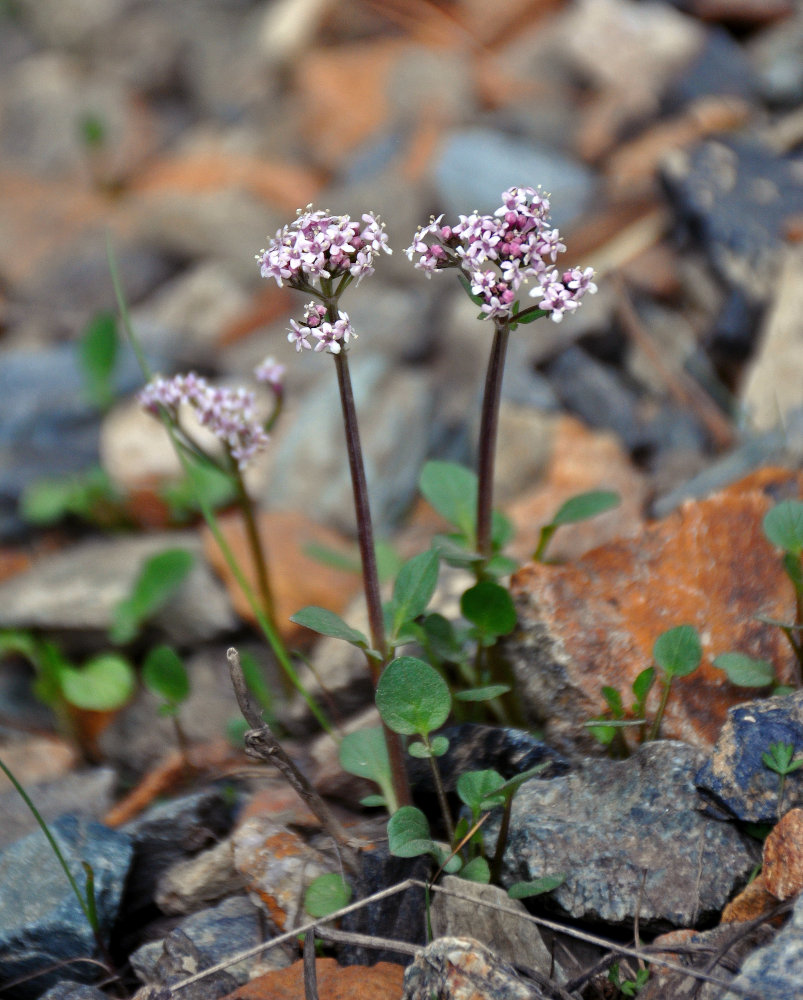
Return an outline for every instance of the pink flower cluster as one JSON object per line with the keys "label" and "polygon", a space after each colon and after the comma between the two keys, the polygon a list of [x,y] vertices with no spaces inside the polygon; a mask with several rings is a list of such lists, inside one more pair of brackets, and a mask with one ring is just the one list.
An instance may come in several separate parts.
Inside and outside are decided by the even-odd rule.
{"label": "pink flower cluster", "polygon": [[566,250],[559,233],[549,222],[550,201],[538,190],[528,187],[512,187],[502,195],[503,204],[491,215],[461,215],[456,226],[441,225],[442,215],[417,231],[412,244],[406,251],[408,258],[430,278],[434,271],[458,266],[467,274],[472,294],[481,298],[481,309],[486,318],[507,320],[513,316],[522,286],[532,280],[535,284],[529,291],[530,296],[540,300],[537,307],[547,311],[554,322],[560,322],[565,314],[578,309],[582,295],[596,293],[592,268],[574,268],[561,272],[555,265],[558,254]]}
{"label": "pink flower cluster", "polygon": [[384,225],[375,215],[368,213],[362,215],[362,225],[347,215],[333,216],[324,211],[313,211],[309,204],[306,209],[299,212],[296,220],[280,229],[268,247],[256,255],[263,277],[275,279],[280,287],[285,281],[292,287],[308,289],[311,283],[319,279],[329,279],[348,274],[358,280],[373,273],[373,257],[380,250],[391,253]]}
{"label": "pink flower cluster", "polygon": [[312,349],[311,337],[318,341],[313,349],[317,352],[327,349],[332,354],[340,353],[343,343],[347,344],[352,337],[356,339],[357,335],[354,331],[347,313],[339,311],[337,320],[333,323],[326,320],[327,308],[319,303],[311,302],[307,305],[301,324],[291,319],[291,330],[288,334],[288,340],[295,345],[296,351],[300,352],[304,349]]}
{"label": "pink flower cluster", "polygon": [[212,432],[223,444],[242,471],[255,455],[267,446],[269,437],[255,415],[254,394],[242,387],[233,389],[210,386],[204,378],[192,373],[166,378],[156,375],[138,395],[138,400],[145,409],[157,416],[163,408],[174,422],[179,423],[179,408],[185,404],[191,406],[200,424]]}

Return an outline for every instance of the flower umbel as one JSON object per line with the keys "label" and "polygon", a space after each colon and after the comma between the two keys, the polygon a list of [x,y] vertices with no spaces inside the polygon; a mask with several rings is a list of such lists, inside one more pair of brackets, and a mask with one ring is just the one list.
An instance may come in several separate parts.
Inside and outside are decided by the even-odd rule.
{"label": "flower umbel", "polygon": [[534,281],[528,295],[540,299],[537,308],[547,313],[554,322],[560,322],[566,313],[576,311],[584,294],[597,292],[591,268],[561,271],[555,265],[558,254],[566,251],[557,229],[552,228],[549,218],[550,202],[539,190],[528,187],[513,187],[503,193],[501,206],[491,215],[461,215],[456,226],[442,225],[442,215],[417,230],[412,244],[405,252],[410,260],[429,277],[436,271],[454,267],[462,269],[473,296],[477,299],[485,318],[515,322],[526,311],[519,309],[518,301],[523,285]]}
{"label": "flower umbel", "polygon": [[212,432],[223,444],[240,469],[244,469],[253,457],[267,446],[269,439],[263,425],[255,416],[255,401],[253,392],[241,387],[234,389],[210,386],[204,378],[192,373],[170,377],[155,376],[138,395],[139,401],[144,408],[158,416],[161,409],[166,410],[173,423],[180,426],[180,407],[187,404],[192,408],[200,424]]}

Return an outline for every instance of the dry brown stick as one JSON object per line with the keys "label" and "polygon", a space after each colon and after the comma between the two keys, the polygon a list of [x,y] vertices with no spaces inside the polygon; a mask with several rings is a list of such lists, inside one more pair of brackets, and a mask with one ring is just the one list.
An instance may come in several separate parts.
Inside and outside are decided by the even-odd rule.
{"label": "dry brown stick", "polygon": [[238,651],[231,647],[227,652],[230,676],[240,711],[251,728],[244,736],[246,752],[251,757],[263,760],[277,768],[340,848],[345,863],[354,871],[361,871],[355,848],[360,842],[350,836],[323,799],[284,750],[278,740],[253,706],[247,689]]}
{"label": "dry brown stick", "polygon": [[665,363],[660,351],[639,318],[626,291],[624,283],[620,277],[617,283],[618,300],[617,315],[627,335],[645,354],[664,380],[669,392],[677,402],[692,409],[719,448],[731,447],[738,438],[734,427],[699,384],[684,371],[674,371]]}
{"label": "dry brown stick", "polygon": [[303,952],[303,973],[305,1000],[319,1000],[317,980],[315,941],[315,930],[311,928],[305,933]]}

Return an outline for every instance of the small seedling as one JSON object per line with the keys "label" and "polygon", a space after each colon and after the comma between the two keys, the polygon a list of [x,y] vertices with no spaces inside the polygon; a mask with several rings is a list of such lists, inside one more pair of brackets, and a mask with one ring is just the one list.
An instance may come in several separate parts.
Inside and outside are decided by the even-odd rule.
{"label": "small seedling", "polygon": [[782,805],[786,776],[803,766],[803,758],[794,760],[795,749],[794,745],[778,741],[769,745],[768,752],[762,753],[762,760],[766,767],[779,775],[778,802],[778,817],[782,816]]}
{"label": "small seedling", "polygon": [[125,499],[104,470],[98,466],[81,473],[60,478],[36,480],[25,488],[20,499],[20,514],[27,523],[48,527],[68,517],[96,525],[104,529],[117,529],[129,526],[130,519],[125,506]]}
{"label": "small seedling", "polygon": [[630,752],[623,733],[624,727],[637,727],[639,742],[643,743],[646,737],[646,701],[655,679],[656,668],[652,666],[647,668],[637,676],[632,685],[634,699],[629,710],[625,710],[621,693],[611,686],[603,686],[602,695],[608,707],[607,713],[585,724],[591,733],[600,743],[609,747],[612,755],[619,758],[627,758]]}
{"label": "small seedling", "polygon": [[315,878],[306,890],[304,904],[306,911],[314,918],[322,918],[347,906],[351,899],[352,889],[339,873],[328,873]]}
{"label": "small seedling", "polygon": [[146,688],[163,702],[159,708],[159,714],[172,718],[178,745],[186,761],[189,744],[179,717],[180,707],[190,696],[190,683],[187,671],[182,661],[174,650],[165,644],[150,650],[142,666],[142,680]]}
{"label": "small seedling", "polygon": [[617,493],[609,491],[590,491],[570,498],[562,505],[554,516],[551,522],[541,528],[538,545],[532,557],[534,562],[544,562],[547,548],[556,531],[560,526],[574,523],[589,519],[616,507],[622,501]]}
{"label": "small seedling", "polygon": [[621,996],[628,997],[636,997],[649,980],[650,973],[649,969],[645,967],[638,970],[633,979],[621,979],[620,964],[616,962],[611,965],[608,976],[608,980],[618,989]]}
{"label": "small seedling", "polygon": [[696,629],[689,625],[682,625],[671,629],[659,636],[653,647],[653,657],[661,675],[662,690],[660,702],[648,736],[649,740],[657,740],[674,678],[688,676],[699,667],[702,657],[702,649]]}
{"label": "small seedling", "polygon": [[795,597],[795,620],[793,624],[782,623],[770,619],[762,618],[765,622],[776,625],[782,629],[794,653],[796,661],[795,686],[799,688],[803,682],[803,640],[800,635],[803,628],[803,502],[796,500],[787,500],[778,504],[765,515],[762,524],[764,534],[771,543],[783,551],[782,561],[783,567],[793,586]]}
{"label": "small seedling", "polygon": [[119,353],[119,343],[116,318],[113,314],[105,311],[96,314],[85,328],[77,346],[77,360],[84,379],[86,394],[91,404],[103,411],[107,410],[114,401],[116,394],[114,379]]}
{"label": "small seedling", "polygon": [[194,556],[186,550],[178,548],[164,551],[146,559],[134,583],[130,594],[115,607],[112,626],[109,632],[110,638],[117,644],[123,645],[136,638],[145,622],[166,604],[177,592],[184,583],[194,564]]}

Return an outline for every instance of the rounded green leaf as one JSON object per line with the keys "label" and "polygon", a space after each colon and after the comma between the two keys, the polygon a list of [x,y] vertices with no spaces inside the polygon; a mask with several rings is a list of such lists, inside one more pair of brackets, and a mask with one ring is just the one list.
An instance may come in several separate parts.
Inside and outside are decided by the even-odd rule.
{"label": "rounded green leaf", "polygon": [[517,619],[515,608],[511,597],[506,588],[492,581],[483,580],[463,593],[461,600],[461,613],[476,626],[480,633],[485,636],[500,636],[509,634],[515,628]]}
{"label": "rounded green leaf", "polygon": [[729,680],[735,685],[745,687],[763,687],[772,684],[774,680],[774,669],[772,664],[767,661],[753,658],[745,654],[737,652],[719,654],[713,661],[713,665],[727,674]]}
{"label": "rounded green leaf", "polygon": [[655,668],[650,666],[638,674],[632,685],[632,690],[638,705],[643,705],[655,680]]}
{"label": "rounded green leaf", "polygon": [[436,735],[430,741],[430,752],[432,757],[441,757],[449,750],[449,741],[447,737],[442,735]]}
{"label": "rounded green leaf", "polygon": [[91,659],[80,669],[64,666],[59,675],[62,694],[66,701],[79,709],[98,711],[112,711],[120,708],[128,702],[134,692],[135,680],[133,670],[125,659],[115,654],[104,654]]}
{"label": "rounded green leaf", "polygon": [[765,535],[772,544],[786,551],[799,555],[803,552],[803,502],[796,500],[787,500],[778,504],[765,515],[762,525]]}
{"label": "rounded green leaf", "polygon": [[392,603],[392,631],[397,634],[404,624],[416,618],[424,612],[436,588],[439,569],[439,561],[437,553],[430,549],[413,557],[404,564],[399,572],[394,587]]}
{"label": "rounded green leaf", "polygon": [[390,729],[400,734],[425,736],[445,723],[451,708],[451,697],[447,684],[435,669],[423,661],[413,657],[406,656],[394,659],[384,670],[376,689],[376,705],[383,720]]}
{"label": "rounded green leaf", "polygon": [[308,887],[305,896],[305,909],[312,917],[317,918],[325,917],[348,905],[352,895],[351,888],[338,873],[329,873],[317,877]]}
{"label": "rounded green leaf", "polygon": [[488,884],[490,881],[490,869],[487,861],[482,857],[475,857],[459,870],[461,878],[479,883]]}
{"label": "rounded green leaf", "polygon": [[171,705],[176,705],[186,700],[190,692],[189,676],[181,659],[171,647],[163,645],[152,649],[144,661],[142,669],[142,679],[145,686],[150,692]]}
{"label": "rounded green leaf", "polygon": [[431,837],[428,821],[423,812],[414,806],[402,806],[391,817],[387,826],[389,850],[394,856],[403,857],[413,857],[434,851],[435,845]]}
{"label": "rounded green leaf", "polygon": [[476,813],[481,809],[503,804],[505,796],[493,794],[505,784],[505,779],[496,770],[488,769],[461,773],[458,779],[456,787],[458,795],[462,802]]}
{"label": "rounded green leaf", "polygon": [[430,748],[423,741],[414,741],[408,745],[407,750],[411,756],[420,759],[425,759],[431,756]]}
{"label": "rounded green leaf", "polygon": [[389,760],[383,730],[379,727],[373,727],[355,731],[344,736],[339,746],[339,759],[342,768],[348,773],[374,781],[379,784],[390,772]]}
{"label": "rounded green leaf", "polygon": [[621,500],[617,493],[609,491],[590,491],[572,497],[561,506],[555,515],[551,523],[556,526],[574,523],[596,516],[619,505]]}
{"label": "rounded green leaf", "polygon": [[657,664],[669,677],[690,675],[699,666],[702,656],[702,649],[698,634],[694,627],[689,625],[681,625],[667,631],[657,638],[653,648],[653,656]]}
{"label": "rounded green leaf", "polygon": [[458,464],[444,461],[429,461],[423,467],[419,482],[420,491],[433,508],[451,524],[458,528],[465,537],[473,545],[477,499],[477,477],[474,472]]}

